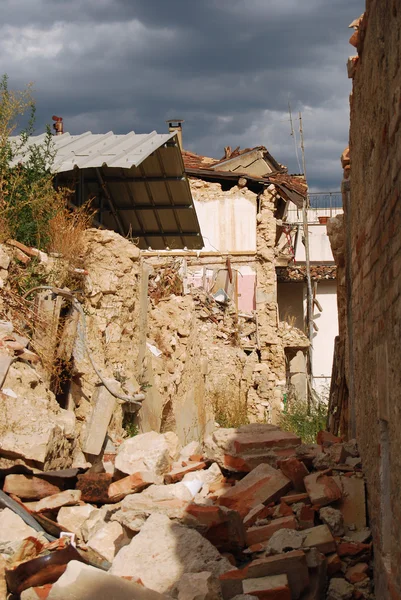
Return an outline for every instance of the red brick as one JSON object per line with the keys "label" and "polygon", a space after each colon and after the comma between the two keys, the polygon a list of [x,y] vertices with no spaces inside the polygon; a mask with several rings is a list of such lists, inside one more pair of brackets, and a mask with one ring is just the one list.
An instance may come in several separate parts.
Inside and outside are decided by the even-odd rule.
{"label": "red brick", "polygon": [[278,430],[270,430],[272,431],[267,431],[260,434],[252,433],[241,434],[234,442],[235,451],[238,454],[252,450],[284,447],[300,445],[301,439],[292,433]]}
{"label": "red brick", "polygon": [[306,589],[309,583],[309,577],[305,554],[301,551],[293,551],[285,553],[255,560],[245,567],[246,578],[261,577],[285,573],[287,575],[292,596],[295,600],[299,598],[303,590]]}
{"label": "red brick", "polygon": [[358,583],[368,578],[367,574],[370,566],[366,563],[357,563],[356,565],[349,567],[345,573],[345,577],[349,582],[353,584]]}
{"label": "red brick", "polygon": [[281,529],[297,529],[297,522],[296,518],[292,515],[287,517],[279,518],[272,521],[267,525],[252,527],[247,530],[245,538],[247,546],[251,546],[260,542],[264,542],[269,540],[272,535],[277,531]]}
{"label": "red brick", "polygon": [[287,504],[292,504],[300,502],[310,502],[310,499],[308,494],[306,493],[294,494],[290,494],[285,496],[282,496],[281,501],[285,502]]}
{"label": "red brick", "polygon": [[309,473],[309,472],[304,463],[293,457],[280,461],[278,465],[279,467],[286,477],[288,477],[291,481],[295,490],[301,492],[305,491],[304,479]]}
{"label": "red brick", "polygon": [[251,527],[259,519],[263,519],[272,514],[272,510],[271,507],[268,507],[263,504],[259,504],[249,511],[249,512],[245,517],[243,522],[246,527]]}
{"label": "red brick", "polygon": [[262,503],[266,504],[276,501],[289,490],[291,486],[291,482],[284,476],[282,472],[273,468],[266,464],[262,464],[257,467],[223,495],[218,498],[217,503],[237,511],[244,518],[252,508],[258,504]]}
{"label": "red brick", "polygon": [[338,572],[340,572],[342,568],[342,565],[341,560],[337,553],[334,553],[327,556],[327,571],[328,577],[331,577]]}
{"label": "red brick", "polygon": [[164,476],[164,483],[169,484],[176,483],[182,480],[185,474],[193,471],[202,470],[206,468],[206,462],[193,462],[195,463],[188,462],[187,466],[177,469],[172,470]]}
{"label": "red brick", "polygon": [[153,483],[155,483],[152,473],[143,472],[143,473],[138,472],[117,481],[111,483],[108,488],[108,494],[109,502],[117,502],[121,500],[127,495],[141,491]]}
{"label": "red brick", "polygon": [[3,489],[4,492],[18,496],[21,500],[39,500],[51,495],[61,492],[61,488],[48,482],[44,479],[32,475],[16,474],[10,474],[5,477]]}
{"label": "red brick", "polygon": [[318,444],[325,447],[330,446],[333,444],[342,443],[342,438],[338,437],[327,431],[322,430],[318,433],[316,438],[317,444]]}
{"label": "red brick", "polygon": [[354,556],[362,552],[371,550],[371,544],[360,543],[356,542],[340,542],[337,546],[337,552],[339,556]]}
{"label": "red brick", "polygon": [[301,508],[299,515],[299,527],[301,530],[308,529],[314,527],[315,515],[316,513],[313,507],[309,505],[306,505]]}
{"label": "red brick", "polygon": [[338,486],[333,478],[327,474],[332,471],[329,470],[311,474],[304,478],[305,487],[313,505],[324,506],[340,499],[342,495],[341,489]]}

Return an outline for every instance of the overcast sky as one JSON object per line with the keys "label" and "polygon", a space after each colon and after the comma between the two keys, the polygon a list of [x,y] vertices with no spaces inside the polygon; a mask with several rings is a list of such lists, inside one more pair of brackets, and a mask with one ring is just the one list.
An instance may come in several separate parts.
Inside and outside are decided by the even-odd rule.
{"label": "overcast sky", "polygon": [[97,134],[112,130],[116,133],[166,131],[165,119],[175,117],[184,118],[184,146],[189,150],[220,158],[226,145],[244,147],[264,144],[278,161],[288,165],[291,172],[299,171],[288,115],[288,101],[292,107],[295,127],[298,132],[298,110],[303,112],[308,180],[312,190],[339,190],[341,178],[339,158],[348,138],[348,100],[350,85],[346,71],[347,56],[355,53],[348,42],[350,36],[349,23],[363,12],[365,0],[0,0],[1,11],[0,40],[0,72],[10,75],[10,87],[19,88],[33,80],[38,113],[37,126],[39,134],[54,113],[64,118],[65,130],[75,134],[90,130]]}

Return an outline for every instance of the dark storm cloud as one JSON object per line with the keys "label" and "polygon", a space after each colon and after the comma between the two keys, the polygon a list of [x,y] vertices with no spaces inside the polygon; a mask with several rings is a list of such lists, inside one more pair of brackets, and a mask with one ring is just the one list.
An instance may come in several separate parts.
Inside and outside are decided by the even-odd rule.
{"label": "dark storm cloud", "polygon": [[42,128],[54,113],[62,115],[70,133],[77,133],[85,130],[125,132],[134,129],[139,132],[165,129],[164,119],[175,115],[185,119],[185,145],[191,150],[220,157],[225,145],[242,146],[265,144],[281,163],[287,163],[292,171],[299,171],[289,125],[287,107],[289,98],[295,114],[299,108],[303,110],[309,181],[313,187],[338,187],[341,174],[338,157],[347,141],[349,83],[346,76],[345,60],[352,49],[347,43],[350,32],[346,26],[363,11],[363,0],[302,0],[203,0],[199,2],[181,0],[3,0],[0,33],[0,71],[9,73],[12,85],[20,87],[34,79],[38,112],[38,129]]}

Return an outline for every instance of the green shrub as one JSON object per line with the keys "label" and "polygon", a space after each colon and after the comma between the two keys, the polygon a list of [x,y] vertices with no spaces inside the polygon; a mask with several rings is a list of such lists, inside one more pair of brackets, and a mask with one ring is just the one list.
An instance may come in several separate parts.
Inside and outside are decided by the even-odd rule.
{"label": "green shrub", "polygon": [[292,432],[299,436],[304,443],[310,444],[316,442],[316,436],[319,431],[326,428],[327,406],[324,402],[318,401],[312,401],[309,406],[306,401],[302,401],[297,398],[292,397],[288,402],[286,408],[280,417],[278,425],[284,430]]}

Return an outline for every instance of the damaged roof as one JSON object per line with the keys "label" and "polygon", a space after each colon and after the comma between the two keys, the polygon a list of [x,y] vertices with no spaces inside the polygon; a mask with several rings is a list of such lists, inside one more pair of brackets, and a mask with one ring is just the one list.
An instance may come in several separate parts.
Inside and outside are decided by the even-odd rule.
{"label": "damaged roof", "polygon": [[286,201],[290,201],[301,208],[307,195],[307,185],[304,177],[289,175],[286,168],[275,160],[263,145],[252,148],[247,148],[242,150],[238,147],[232,151],[230,147],[225,147],[225,156],[219,160],[189,152],[184,150],[182,154],[187,175],[203,178],[218,179],[235,181],[240,177],[244,177],[253,182],[265,185],[274,184],[280,194]]}
{"label": "damaged roof", "polygon": [[[176,133],[158,134],[154,131],[148,134],[137,134],[133,132],[123,135],[118,135],[111,132],[104,134],[95,134],[88,132],[78,135],[63,134],[52,137],[56,152],[52,169],[56,175],[56,183],[76,190],[76,204],[80,205],[92,197],[92,206],[96,209],[98,225],[115,230],[122,235],[138,239],[140,248],[165,249],[201,249],[204,244]],[[29,138],[29,144],[42,145],[45,141],[45,134]],[[14,163],[23,162],[25,156],[18,156]],[[19,137],[9,139],[18,143]]]}

